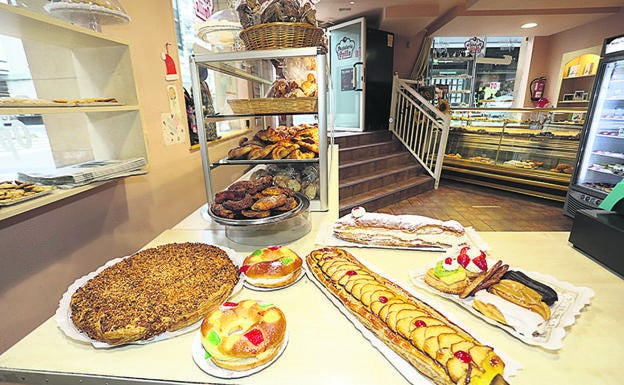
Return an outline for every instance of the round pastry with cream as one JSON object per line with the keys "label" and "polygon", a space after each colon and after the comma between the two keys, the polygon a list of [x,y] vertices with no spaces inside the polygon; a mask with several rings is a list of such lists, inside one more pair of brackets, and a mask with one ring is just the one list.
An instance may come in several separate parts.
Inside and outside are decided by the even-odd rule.
{"label": "round pastry with cream", "polygon": [[428,270],[424,277],[424,281],[429,285],[442,292],[453,294],[458,294],[471,283],[465,268],[464,268],[458,263],[457,259],[449,256],[437,262],[435,267]]}
{"label": "round pastry with cream", "polygon": [[268,362],[277,356],[284,341],[286,332],[286,320],[282,311],[272,304],[260,302],[255,300],[244,300],[239,302],[226,302],[205,317],[200,328],[202,345],[212,360],[217,366],[227,369],[240,371],[252,369]]}
{"label": "round pastry with cream", "polygon": [[245,276],[246,281],[253,286],[264,288],[274,288],[286,286],[296,281],[302,272],[302,259],[293,251],[287,247],[279,246],[273,246],[256,250],[245,258],[240,270]]}

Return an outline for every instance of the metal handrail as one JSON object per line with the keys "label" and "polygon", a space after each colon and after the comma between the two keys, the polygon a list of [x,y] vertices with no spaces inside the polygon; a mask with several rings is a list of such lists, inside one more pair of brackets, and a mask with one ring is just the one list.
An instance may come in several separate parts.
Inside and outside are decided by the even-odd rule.
{"label": "metal handrail", "polygon": [[415,90],[416,81],[401,79],[395,74],[393,81],[393,89],[391,101],[390,120],[389,129],[415,158],[419,161],[427,173],[434,177],[434,188],[438,189],[449,131],[450,119],[450,113],[443,113]]}

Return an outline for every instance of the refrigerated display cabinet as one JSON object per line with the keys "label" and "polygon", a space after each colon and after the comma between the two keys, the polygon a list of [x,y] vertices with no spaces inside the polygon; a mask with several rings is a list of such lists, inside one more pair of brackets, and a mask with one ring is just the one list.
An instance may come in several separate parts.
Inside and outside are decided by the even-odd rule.
{"label": "refrigerated display cabinet", "polygon": [[588,112],[588,118],[582,132],[578,154],[575,164],[575,171],[572,177],[565,204],[565,214],[574,218],[576,211],[583,209],[596,209],[617,184],[624,178],[624,35],[605,39],[603,46]]}
{"label": "refrigerated display cabinet", "polygon": [[442,174],[443,178],[505,190],[558,201],[564,201],[578,148],[581,129],[586,109],[488,109],[454,109],[451,122]]}

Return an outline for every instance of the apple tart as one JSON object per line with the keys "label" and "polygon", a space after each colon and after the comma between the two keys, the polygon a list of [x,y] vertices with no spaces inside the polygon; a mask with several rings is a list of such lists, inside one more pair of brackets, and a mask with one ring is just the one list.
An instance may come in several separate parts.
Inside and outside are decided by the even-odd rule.
{"label": "apple tart", "polygon": [[314,250],[305,258],[309,269],[321,284],[344,305],[347,310],[391,349],[408,362],[421,373],[438,385],[471,384],[507,384],[503,377],[505,364],[492,347],[483,344],[431,306],[415,297],[401,287],[366,267],[346,250],[334,247]]}

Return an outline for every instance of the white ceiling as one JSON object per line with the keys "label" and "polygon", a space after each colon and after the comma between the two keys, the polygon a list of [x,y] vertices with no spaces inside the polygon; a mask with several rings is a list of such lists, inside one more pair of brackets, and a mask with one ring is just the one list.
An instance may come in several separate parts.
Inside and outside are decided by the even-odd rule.
{"label": "white ceiling", "polygon": [[[426,29],[434,36],[547,36],[618,13],[624,18],[624,0],[353,0],[320,0],[317,5],[317,18],[325,23],[334,24],[363,16],[367,18],[368,23],[374,27],[394,33],[398,36],[410,37]],[[520,29],[520,25],[527,22],[537,22],[538,27],[530,29]]]}

